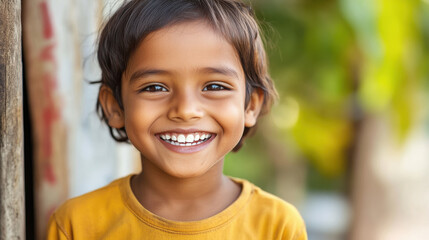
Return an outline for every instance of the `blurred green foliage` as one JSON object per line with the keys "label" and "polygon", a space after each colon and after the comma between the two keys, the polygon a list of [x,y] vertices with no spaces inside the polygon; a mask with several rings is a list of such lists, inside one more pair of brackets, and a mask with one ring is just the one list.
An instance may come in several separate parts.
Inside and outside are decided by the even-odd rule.
{"label": "blurred green foliage", "polygon": [[[323,1],[311,0],[266,0],[252,2],[265,34],[271,74],[275,82],[280,95],[280,100],[274,107],[268,122],[272,129],[259,129],[259,131],[275,132],[275,142],[280,142],[289,153],[284,156],[285,161],[305,160],[309,165],[308,180],[311,189],[340,189],[345,186],[339,182],[344,182],[347,166],[352,156],[359,123],[368,116],[380,114],[388,118],[395,133],[399,146],[425,106],[422,96],[429,91],[429,0],[327,0]],[[225,165],[225,173],[246,178],[268,188],[272,186],[275,169],[279,164],[268,157],[273,148],[266,144],[268,134],[262,134],[249,141],[243,151],[228,156]]]}

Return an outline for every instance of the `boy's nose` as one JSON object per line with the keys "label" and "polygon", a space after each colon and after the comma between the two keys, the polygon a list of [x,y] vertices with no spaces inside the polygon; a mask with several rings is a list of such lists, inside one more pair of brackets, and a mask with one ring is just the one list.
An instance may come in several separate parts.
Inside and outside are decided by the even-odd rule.
{"label": "boy's nose", "polygon": [[203,110],[197,97],[192,94],[185,92],[181,93],[176,93],[175,96],[171,100],[171,106],[168,113],[168,118],[172,120],[177,122],[181,122],[190,121],[202,118],[204,114]]}

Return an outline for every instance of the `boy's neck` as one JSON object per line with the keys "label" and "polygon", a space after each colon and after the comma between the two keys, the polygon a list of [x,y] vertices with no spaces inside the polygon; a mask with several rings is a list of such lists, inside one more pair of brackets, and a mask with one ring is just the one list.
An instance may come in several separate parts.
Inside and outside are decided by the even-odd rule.
{"label": "boy's neck", "polygon": [[241,187],[223,174],[223,160],[220,161],[207,172],[201,176],[189,178],[179,178],[169,175],[153,165],[148,161],[142,160],[142,167],[143,171],[132,179],[131,186],[133,192],[141,204],[148,210],[157,215],[171,220],[182,221],[192,221],[204,219],[214,215],[223,210],[234,202],[238,197],[241,191]]}

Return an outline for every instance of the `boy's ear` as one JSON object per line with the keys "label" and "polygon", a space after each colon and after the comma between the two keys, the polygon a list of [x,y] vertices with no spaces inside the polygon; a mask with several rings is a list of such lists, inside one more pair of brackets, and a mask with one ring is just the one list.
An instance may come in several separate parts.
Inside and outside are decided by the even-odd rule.
{"label": "boy's ear", "polygon": [[250,100],[247,107],[245,111],[245,127],[252,127],[256,124],[258,116],[259,116],[264,99],[264,95],[263,91],[259,89],[256,89],[252,92]]}
{"label": "boy's ear", "polygon": [[112,90],[108,87],[104,85],[102,85],[100,89],[99,98],[99,100],[110,127],[119,129],[120,128],[124,127],[124,116],[123,112],[113,94]]}

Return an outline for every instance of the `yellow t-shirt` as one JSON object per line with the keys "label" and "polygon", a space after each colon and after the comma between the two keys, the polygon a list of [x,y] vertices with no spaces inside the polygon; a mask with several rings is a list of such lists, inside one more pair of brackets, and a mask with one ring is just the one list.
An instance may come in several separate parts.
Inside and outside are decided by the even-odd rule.
{"label": "yellow t-shirt", "polygon": [[223,239],[241,240],[258,239],[269,240],[273,239],[292,240],[306,240],[307,236],[304,223],[298,212],[293,206],[274,196],[264,191],[245,180],[232,179],[242,185],[242,192],[236,201],[220,213],[204,220],[184,222],[167,220],[148,211],[140,204],[132,192],[130,185],[131,175],[117,180],[102,188],[95,191],[67,201],[51,216],[48,232],[48,240],[62,239],[83,239],[87,240],[94,239],[144,239],[157,240],[184,239],[188,240]]}

